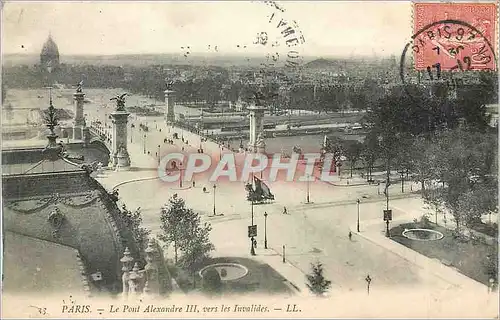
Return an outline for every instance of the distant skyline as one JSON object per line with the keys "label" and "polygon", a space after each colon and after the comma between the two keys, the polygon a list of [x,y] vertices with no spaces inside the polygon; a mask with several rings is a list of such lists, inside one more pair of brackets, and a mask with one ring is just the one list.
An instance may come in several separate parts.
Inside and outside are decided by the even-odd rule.
{"label": "distant skyline", "polygon": [[[285,10],[284,14],[259,1],[191,2],[30,2],[4,3],[2,30],[2,50],[4,54],[38,54],[50,33],[57,44],[61,55],[99,55],[175,53],[181,56],[204,53],[250,55],[278,52],[283,55],[289,50],[285,45],[276,28],[279,20],[269,23],[269,17],[275,12],[274,20],[281,16],[289,21],[295,20],[306,41],[298,50],[302,55],[315,57],[384,56],[400,54],[411,35],[411,2],[312,2],[278,2]],[[280,47],[265,46],[253,44],[258,32],[267,32],[271,41],[278,40]]]}

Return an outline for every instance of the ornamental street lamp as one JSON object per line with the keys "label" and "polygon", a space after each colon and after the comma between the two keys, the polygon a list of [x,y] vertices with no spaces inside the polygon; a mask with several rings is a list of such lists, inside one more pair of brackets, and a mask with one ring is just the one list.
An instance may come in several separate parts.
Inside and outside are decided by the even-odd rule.
{"label": "ornamental street lamp", "polygon": [[309,175],[307,175],[307,179],[306,192],[306,203],[309,204],[310,202],[310,194],[309,179]]}
{"label": "ornamental street lamp", "polygon": [[[252,197],[251,202],[251,226],[254,226],[254,202]],[[250,252],[252,256],[254,256],[256,255],[254,245],[254,241],[255,241],[253,236],[250,238],[251,242],[251,248]]]}
{"label": "ornamental street lamp", "polygon": [[367,281],[367,292],[369,296],[370,290],[370,284],[372,280],[370,276],[369,277],[369,273],[365,279],[366,283]]}
{"label": "ornamental street lamp", "polygon": [[264,244],[264,248],[267,249],[268,249],[267,244],[267,217],[268,215],[266,211],[264,214],[265,221],[263,222],[265,222],[264,227],[265,225],[264,232],[265,230],[264,236],[265,234]]}
{"label": "ornamental street lamp", "polygon": [[402,170],[398,173],[400,173],[401,181],[401,192],[404,193],[404,171]]}
{"label": "ornamental street lamp", "polygon": [[160,157],[160,151],[161,147],[162,146],[158,145],[158,165],[160,165],[160,159],[161,155]]}
{"label": "ornamental street lamp", "polygon": [[361,200],[357,199],[357,227],[357,232],[360,232],[360,201]]}
{"label": "ornamental street lamp", "polygon": [[216,200],[215,194],[216,190],[216,186],[214,183],[213,188],[213,216],[217,215],[216,214],[216,204],[215,200]]}

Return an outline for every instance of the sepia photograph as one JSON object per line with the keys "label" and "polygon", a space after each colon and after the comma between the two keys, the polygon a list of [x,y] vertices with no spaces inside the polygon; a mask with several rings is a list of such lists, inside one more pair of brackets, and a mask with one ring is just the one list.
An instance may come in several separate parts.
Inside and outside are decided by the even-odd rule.
{"label": "sepia photograph", "polygon": [[498,265],[498,69],[498,1],[26,1],[6,0],[1,2],[1,148],[2,318],[98,319],[111,318],[471,318],[494,319],[499,317]]}

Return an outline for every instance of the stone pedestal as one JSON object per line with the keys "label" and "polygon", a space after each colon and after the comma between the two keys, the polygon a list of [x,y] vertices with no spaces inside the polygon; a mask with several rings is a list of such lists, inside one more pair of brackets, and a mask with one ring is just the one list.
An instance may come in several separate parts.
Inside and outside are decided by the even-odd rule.
{"label": "stone pedestal", "polygon": [[264,140],[265,136],[264,127],[264,112],[267,108],[260,106],[251,106],[247,108],[250,112],[250,123],[249,142],[248,146],[249,148],[249,152],[258,153],[265,153],[265,144]]}
{"label": "stone pedestal", "polygon": [[130,167],[130,157],[127,150],[127,126],[129,113],[125,111],[115,111],[110,114],[112,121],[112,136],[111,140],[112,144],[109,167],[116,168],[116,169],[125,170]]}
{"label": "stone pedestal", "polygon": [[85,127],[85,123],[83,110],[84,104],[84,98],[85,94],[81,92],[77,92],[73,94],[74,98],[74,108],[73,131],[73,139],[79,140],[83,139],[83,135],[82,128]]}
{"label": "stone pedestal", "polygon": [[175,105],[174,96],[174,91],[170,90],[164,90],[166,108],[165,112],[166,120],[168,124],[172,124],[175,122],[174,103]]}

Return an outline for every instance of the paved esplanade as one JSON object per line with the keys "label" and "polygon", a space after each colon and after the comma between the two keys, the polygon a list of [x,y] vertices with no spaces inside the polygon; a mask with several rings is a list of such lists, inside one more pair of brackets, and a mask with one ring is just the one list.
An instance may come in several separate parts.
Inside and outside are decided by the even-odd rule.
{"label": "paved esplanade", "polygon": [[[385,197],[378,195],[377,186],[360,186],[340,187],[320,182],[309,183],[311,204],[305,204],[307,183],[289,183],[277,181],[268,183],[277,200],[273,204],[254,205],[255,223],[259,226],[257,256],[253,257],[269,264],[294,284],[306,292],[304,273],[309,273],[311,262],[320,261],[324,264],[326,277],[334,282],[332,293],[366,289],[365,277],[369,274],[372,279],[371,294],[375,294],[377,290],[395,289],[427,290],[436,303],[443,303],[449,298],[465,293],[475,293],[477,297],[486,295],[487,288],[468,278],[460,277],[456,284],[440,276],[439,272],[418,266],[410,259],[392,252],[377,244],[356,235],[350,241],[347,235],[351,227],[356,224],[357,207],[356,199],[361,198],[361,232],[366,227],[380,224],[380,235],[383,231],[382,210],[385,206]],[[251,206],[246,200],[243,182],[217,183],[216,194],[216,212],[225,216],[210,217],[213,211],[213,189],[206,176],[196,176],[196,188],[185,188],[192,185],[186,181],[180,189],[178,183],[166,183],[155,179],[158,160],[155,156],[159,149],[161,155],[171,152],[178,152],[183,146],[185,152],[196,153],[199,146],[193,134],[168,126],[159,119],[147,121],[131,117],[135,127],[132,131],[132,141],[129,145],[132,169],[127,172],[107,172],[99,179],[108,189],[118,185],[120,198],[130,209],[141,207],[144,225],[152,230],[153,234],[160,232],[160,208],[176,192],[185,200],[188,206],[201,213],[203,219],[210,221],[213,227],[211,238],[216,248],[214,256],[250,256],[250,248],[247,236],[247,227],[250,223]],[[389,201],[395,217],[419,218],[415,208],[422,207],[422,201],[417,197]],[[173,146],[162,141],[166,138],[171,138],[174,132],[188,139],[190,147],[177,140]],[[218,159],[220,149],[215,143],[203,142],[203,149]],[[268,250],[263,249],[264,231],[264,212],[268,212],[267,225]],[[390,186],[390,195],[400,195],[400,184]],[[150,129],[147,133],[139,130],[139,123],[147,124]],[[282,245],[286,245],[286,263],[282,264]],[[285,205],[290,214],[284,216],[281,211]],[[207,187],[208,192],[203,194],[202,187]]]}

